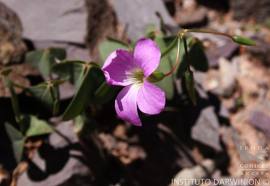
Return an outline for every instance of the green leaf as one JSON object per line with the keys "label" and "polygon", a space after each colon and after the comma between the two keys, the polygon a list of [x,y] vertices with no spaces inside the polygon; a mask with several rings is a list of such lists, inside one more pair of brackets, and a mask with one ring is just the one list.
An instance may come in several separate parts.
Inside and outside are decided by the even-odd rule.
{"label": "green leaf", "polygon": [[[165,56],[169,55],[170,60],[171,59],[173,67],[177,62],[176,63],[177,49],[177,40],[179,39],[174,39],[177,37],[175,36],[171,36],[169,37],[164,37],[164,40],[167,46],[169,46],[166,51],[165,51],[163,55]],[[180,50],[179,57],[180,63],[177,67],[175,71],[175,73],[177,76],[178,77],[182,77],[187,69],[188,65],[188,61],[186,60],[186,56],[184,50],[184,44],[181,39],[180,42],[180,47],[179,52]],[[186,39],[187,45],[191,45],[192,41],[192,39],[191,37],[187,37]]]}
{"label": "green leaf", "polygon": [[244,37],[236,35],[235,34],[232,38],[232,40],[236,43],[243,45],[252,46],[256,45],[256,42],[253,40],[249,38]]}
{"label": "green leaf", "polygon": [[21,122],[21,116],[19,104],[17,94],[15,92],[14,86],[12,81],[8,78],[7,77],[3,77],[3,79],[5,83],[5,84],[9,90],[9,91],[11,95],[11,99],[12,107],[15,117],[16,122],[19,123]]}
{"label": "green leaf", "polygon": [[86,64],[86,62],[80,61],[63,61],[63,62],[53,65],[52,69],[53,73],[57,74],[58,75],[60,79],[64,79],[68,80],[73,84],[74,84],[77,89],[80,84],[81,84],[83,73],[82,73],[84,65]]}
{"label": "green leaf", "polygon": [[99,52],[101,59],[101,64],[102,66],[108,56],[114,51],[117,49],[126,49],[127,51],[128,47],[128,46],[123,43],[115,41],[115,40],[108,39],[104,41],[99,45]]}
{"label": "green leaf", "polygon": [[[173,76],[168,76],[164,78],[162,78],[164,79],[158,82],[157,81],[157,85],[163,89],[165,91],[167,99],[172,99],[174,95],[174,89]],[[167,73],[167,72],[171,71],[172,67],[172,64],[170,59],[169,56],[164,56],[161,60],[160,64],[157,70],[163,73]],[[167,49],[167,46],[163,38],[164,37],[156,36],[155,40],[159,46],[161,50],[162,54],[163,52],[163,51]]]}
{"label": "green leaf", "polygon": [[[206,72],[209,68],[208,60],[204,51],[204,48],[201,42],[197,39],[192,39],[191,43],[190,44],[189,56],[190,64],[197,70],[202,72]],[[187,58],[185,55],[183,60],[187,60]]]}
{"label": "green leaf", "polygon": [[[177,70],[177,77],[182,77],[187,70],[189,64],[193,66],[196,70],[200,71],[205,72],[207,71],[209,67],[208,60],[204,51],[204,49],[202,43],[198,40],[193,38],[186,38],[187,45],[189,46],[188,52],[189,54],[189,56],[186,55],[184,49],[184,44],[182,41],[180,44],[180,64]],[[175,62],[176,58],[177,49],[175,48],[173,52],[171,52],[171,58],[175,59],[174,60]]]}
{"label": "green leaf", "polygon": [[[169,39],[169,44],[168,42],[167,47],[166,49],[162,51],[162,55],[161,56],[162,58],[166,56],[171,53],[175,48],[176,50],[177,45],[177,41],[178,39],[176,35],[175,37],[165,38],[164,41],[166,44],[168,41]],[[166,41],[167,39],[167,42]]]}
{"label": "green leaf", "polygon": [[42,135],[48,134],[54,131],[52,127],[47,122],[36,117],[37,116],[25,116],[23,121],[24,121],[24,132],[26,137],[32,137]]}
{"label": "green leaf", "polygon": [[[179,54],[180,58],[180,63],[178,69],[176,70],[177,76],[177,77],[181,77],[185,75],[184,74],[187,70],[189,64],[188,57],[185,52],[184,42],[181,39],[180,46],[180,56]],[[187,45],[190,46],[192,41],[192,39],[193,38],[189,37],[187,38],[186,39]]]}
{"label": "green leaf", "polygon": [[193,72],[192,72],[188,70],[184,73],[185,84],[188,95],[194,106],[195,104],[196,106],[196,102],[197,100],[195,86],[194,81]]}
{"label": "green leaf", "polygon": [[66,56],[66,53],[64,49],[58,48],[50,48],[46,49],[28,52],[26,55],[26,62],[37,68],[41,73],[44,77],[46,77],[50,76],[51,70],[52,65],[54,64],[56,60],[64,60]]}
{"label": "green leaf", "polygon": [[5,128],[8,135],[11,141],[14,155],[17,162],[21,162],[20,161],[22,157],[24,147],[25,139],[25,138],[22,133],[10,124],[9,123],[5,123]]}
{"label": "green leaf", "polygon": [[71,102],[68,106],[63,115],[63,120],[68,120],[73,118],[80,114],[86,107],[89,103],[94,102],[94,96],[95,92],[99,86],[103,83],[105,78],[104,77],[103,73],[100,68],[99,68],[94,64],[85,64],[84,67],[82,79],[81,83],[76,92],[76,93]]}
{"label": "green leaf", "polygon": [[74,119],[74,125],[75,123],[74,127],[74,131],[76,134],[80,134],[83,129],[85,124],[85,120],[83,116],[80,115],[78,116]]}
{"label": "green leaf", "polygon": [[97,123],[92,119],[83,114],[81,114],[74,118],[74,132],[80,137],[78,138],[83,138],[87,137],[88,138],[91,133],[96,131]]}
{"label": "green leaf", "polygon": [[65,81],[61,80],[54,80],[50,81],[44,82],[34,86],[27,88],[26,91],[28,91],[30,93],[47,108],[53,110],[54,114],[56,114],[57,110],[57,103],[59,99],[59,95],[58,88],[59,84],[63,83]]}
{"label": "green leaf", "polygon": [[108,102],[114,98],[119,91],[120,89],[120,87],[115,86],[111,86],[109,85],[104,81],[99,88],[95,91],[94,98],[95,103],[99,104],[103,104]]}

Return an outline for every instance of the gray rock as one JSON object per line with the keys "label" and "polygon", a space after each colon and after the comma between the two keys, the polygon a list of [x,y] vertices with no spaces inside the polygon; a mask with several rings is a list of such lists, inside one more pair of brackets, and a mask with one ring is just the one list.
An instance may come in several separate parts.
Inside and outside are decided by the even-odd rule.
{"label": "gray rock", "polygon": [[206,54],[208,58],[209,64],[212,67],[217,67],[219,64],[219,59],[221,56],[228,59],[229,58],[231,58],[235,52],[239,49],[239,46],[231,41],[230,40],[226,40],[222,45],[214,49],[210,49],[206,51]]}
{"label": "gray rock", "polygon": [[158,17],[156,16],[156,12],[159,12],[163,18],[165,23],[172,26],[176,26],[176,25],[173,20],[169,15],[162,0],[154,0],[156,1],[148,0],[112,0],[112,4],[116,12],[117,17],[120,23],[126,26],[128,35],[130,37],[133,39],[138,39],[138,38],[143,36],[145,32],[145,29],[150,25],[154,25],[158,27],[160,26],[160,21]]}
{"label": "gray rock", "polygon": [[64,41],[80,43],[84,43],[84,39],[86,35],[87,26],[86,25],[87,13],[84,0],[23,0],[1,0],[6,4],[14,9],[14,10],[19,16],[21,18],[24,29],[23,37],[33,40],[45,40]]}
{"label": "gray rock", "polygon": [[251,18],[256,19],[256,21],[263,22],[270,17],[270,1],[268,0],[230,0],[230,4],[232,11],[233,9],[234,17],[238,20],[248,19]]}
{"label": "gray rock", "polygon": [[270,116],[263,112],[259,110],[253,110],[250,114],[249,119],[249,123],[259,130],[263,132],[267,137],[270,137]]}
{"label": "gray rock", "polygon": [[206,25],[207,21],[207,9],[203,7],[199,7],[199,8],[192,10],[187,10],[179,11],[176,15],[176,21],[180,26],[185,27],[195,26],[202,25]]}
{"label": "gray rock", "polygon": [[[176,186],[180,185],[187,186],[197,185],[195,181],[195,180],[199,180],[205,178],[213,173],[216,167],[214,162],[212,160],[206,159],[200,164],[202,165],[198,165],[191,168],[187,168],[180,171],[172,180],[172,182],[170,186]],[[186,183],[185,181],[186,179]]]}
{"label": "gray rock", "polygon": [[256,37],[252,38],[256,41],[256,46],[248,47],[247,48],[248,52],[250,52],[254,57],[255,55],[257,59],[258,57],[265,65],[269,66],[270,64],[270,46],[267,40],[266,42],[264,38],[263,40],[263,37],[256,33]]}
{"label": "gray rock", "polygon": [[232,63],[229,61],[223,58],[220,58],[219,62],[220,68],[219,66],[220,76],[220,92],[222,96],[228,97],[232,95],[236,87],[237,83],[236,81],[237,75],[238,70],[237,69],[236,63]]}
{"label": "gray rock", "polygon": [[32,41],[33,47],[36,49],[44,49],[53,47],[60,48],[64,48],[66,51],[68,60],[80,60],[89,62],[92,61],[89,50],[86,48],[82,46],[77,45],[70,43],[64,42],[46,41]]}
{"label": "gray rock", "polygon": [[109,0],[85,0],[86,2],[88,12],[87,23],[87,33],[86,42],[92,53],[98,52],[94,50],[97,46],[98,43],[105,38],[109,36],[114,38],[118,38],[124,33],[119,33],[121,29],[118,28],[118,21],[114,11]]}
{"label": "gray rock", "polygon": [[[41,0],[3,0],[3,2],[14,9],[21,19],[24,27],[24,31],[23,36],[31,40],[42,41],[55,41],[75,43],[87,43],[92,50],[100,40],[107,36],[111,36],[116,37],[118,23],[119,23],[127,27],[128,36],[133,39],[136,39],[143,36],[145,30],[148,25],[153,24],[158,27],[160,25],[160,21],[155,12],[159,12],[164,19],[165,23],[172,26],[177,26],[169,15],[162,0],[155,0],[154,2],[150,0],[136,0],[132,1],[126,0],[111,0],[113,1],[102,0],[98,1],[94,0],[49,0],[45,1]],[[110,1],[112,5],[111,8]]]}
{"label": "gray rock", "polygon": [[0,64],[6,64],[13,61],[19,61],[21,57],[21,55],[25,52],[26,48],[22,40],[22,32],[23,30],[21,22],[19,18],[15,12],[11,9],[1,2],[0,3]]}
{"label": "gray rock", "polygon": [[78,139],[73,130],[73,122],[64,122],[57,127],[58,133],[53,133],[49,138],[49,142],[44,144],[34,156],[29,166],[28,171],[24,173],[19,177],[17,186],[56,186],[67,183],[71,180],[77,179],[85,180],[86,177],[89,180],[85,183],[81,183],[80,185],[89,185],[91,182],[91,177],[89,168],[79,159],[83,156],[81,151],[75,148],[77,142],[78,144]]}
{"label": "gray rock", "polygon": [[224,12],[228,11],[230,7],[229,2],[229,0],[218,0],[220,1],[212,0],[196,0],[196,2],[200,5],[202,5],[210,9],[214,9],[220,12]]}
{"label": "gray rock", "polygon": [[205,52],[208,59],[209,65],[211,67],[218,67],[219,65],[219,61],[220,57],[225,57],[223,58],[230,59],[236,53],[239,48],[239,45],[236,44],[229,39],[224,37],[220,37],[215,35],[209,34],[197,33],[193,33],[193,35],[203,41],[211,41],[209,42],[213,43],[213,47],[207,47]]}
{"label": "gray rock", "polygon": [[192,130],[192,135],[191,133],[192,139],[193,139],[202,143],[206,145],[211,147],[217,151],[221,151],[222,149],[221,145],[220,144],[219,125],[218,119],[214,111],[214,108],[212,107],[208,107],[203,110],[202,111]]}
{"label": "gray rock", "polygon": [[234,128],[230,128],[228,132],[230,132],[231,137],[232,135],[232,139],[234,143],[234,144],[239,155],[240,160],[244,163],[255,162],[259,163],[260,161],[260,160],[257,156],[250,153],[250,149],[248,147],[247,143],[242,139],[241,138],[239,134]]}

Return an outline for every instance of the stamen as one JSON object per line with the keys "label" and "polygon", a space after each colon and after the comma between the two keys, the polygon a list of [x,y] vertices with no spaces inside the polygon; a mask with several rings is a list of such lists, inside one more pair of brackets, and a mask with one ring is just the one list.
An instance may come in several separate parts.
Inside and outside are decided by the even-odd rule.
{"label": "stamen", "polygon": [[138,68],[136,69],[135,69],[127,74],[128,78],[127,81],[133,84],[142,84],[144,80],[144,74],[143,70],[142,70]]}

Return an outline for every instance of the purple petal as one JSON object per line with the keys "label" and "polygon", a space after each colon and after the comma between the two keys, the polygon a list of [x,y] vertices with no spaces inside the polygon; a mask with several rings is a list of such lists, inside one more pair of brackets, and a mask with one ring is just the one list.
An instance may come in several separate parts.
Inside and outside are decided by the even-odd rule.
{"label": "purple petal", "polygon": [[153,73],[157,68],[159,66],[161,54],[160,50],[156,43],[150,39],[140,39],[137,43],[134,50],[134,57],[135,63],[143,69],[144,73],[145,76],[147,77]]}
{"label": "purple petal", "polygon": [[150,82],[145,81],[142,88],[139,90],[137,103],[139,108],[143,113],[150,114],[158,114],[164,109],[166,100],[164,91],[162,90],[158,87],[153,84],[149,83]]}
{"label": "purple petal", "polygon": [[137,105],[137,97],[140,87],[136,85],[130,85],[122,89],[115,100],[115,109],[119,118],[120,118],[133,124],[137,126],[141,126],[141,122],[138,114]]}
{"label": "purple petal", "polygon": [[136,64],[133,62],[133,58],[131,54],[127,51],[119,49],[111,53],[106,60],[102,68],[103,71],[106,78],[107,83],[113,85],[127,86],[128,85],[132,83],[130,82],[128,82],[127,79],[128,78],[127,75],[130,72],[135,68],[136,68]]}

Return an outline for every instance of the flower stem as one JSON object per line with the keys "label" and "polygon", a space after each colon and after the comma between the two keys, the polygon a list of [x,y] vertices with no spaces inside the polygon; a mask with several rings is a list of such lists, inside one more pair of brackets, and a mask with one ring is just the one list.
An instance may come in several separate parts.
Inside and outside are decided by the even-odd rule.
{"label": "flower stem", "polygon": [[14,82],[13,83],[14,86],[23,90],[27,89],[25,86],[18,84]]}
{"label": "flower stem", "polygon": [[183,41],[185,54],[187,58],[187,62],[188,64],[187,69],[190,73],[191,72],[190,65],[189,54],[188,50],[187,41],[185,36],[183,36]]}
{"label": "flower stem", "polygon": [[[201,33],[218,35],[226,37],[230,39],[236,43],[244,45],[255,45],[255,43],[253,40],[239,36],[235,35],[233,36],[229,34],[215,31],[214,30],[200,29],[182,29],[178,32],[177,36],[171,43],[166,50],[162,53],[161,57],[167,56],[165,55],[170,52],[173,47],[175,46],[177,40],[177,52],[176,61],[174,65],[171,70],[167,73],[166,73],[164,77],[171,75],[178,67],[181,61],[179,59],[180,49],[180,44],[182,39],[183,41],[185,53],[186,57],[187,55],[187,59],[189,58],[187,42],[185,37],[186,33]],[[191,71],[190,64],[188,64],[187,70],[191,73]],[[187,60],[188,62],[189,63],[189,60]]]}
{"label": "flower stem", "polygon": [[189,96],[189,97],[195,107],[196,103],[196,93],[194,85],[194,78],[193,73],[190,66],[189,52],[188,49],[186,38],[187,37],[183,36],[183,40],[184,46],[185,54],[187,58],[187,68],[184,74],[184,78],[187,92]]}
{"label": "flower stem", "polygon": [[168,54],[174,47],[177,41],[178,37],[176,37],[170,44],[168,47],[169,48],[165,48],[167,49],[161,54],[161,58],[162,58]]}
{"label": "flower stem", "polygon": [[[201,29],[184,29],[185,34],[186,33],[190,32],[188,33],[202,33],[211,34],[224,36],[231,39],[234,37],[229,34],[220,32],[218,32],[213,30]],[[182,32],[184,31],[180,31],[180,33]]]}
{"label": "flower stem", "polygon": [[[169,53],[174,46],[175,46],[176,40],[178,41],[177,44],[177,53],[175,65],[173,67],[169,72],[165,74],[165,77],[171,75],[176,70],[179,65],[181,61],[179,59],[180,50],[180,46],[181,40],[183,40],[184,48],[187,58],[189,58],[188,52],[188,48],[187,44],[186,37],[185,38],[186,33],[201,33],[218,35],[223,36],[229,38],[233,40],[233,36],[232,36],[229,34],[225,33],[217,32],[213,30],[199,29],[183,29],[178,32],[177,37],[178,38],[174,39],[167,49],[163,52],[161,57],[163,57],[168,53]],[[188,71],[191,72],[190,66],[188,63]],[[188,59],[187,61],[189,61]]]}
{"label": "flower stem", "polygon": [[170,75],[173,74],[173,73],[177,68],[180,63],[179,57],[180,55],[180,49],[181,37],[177,37],[177,51],[175,63],[173,67],[170,71],[165,74],[165,77]]}

